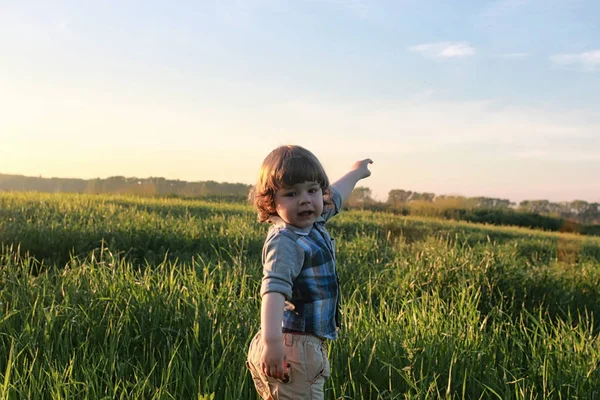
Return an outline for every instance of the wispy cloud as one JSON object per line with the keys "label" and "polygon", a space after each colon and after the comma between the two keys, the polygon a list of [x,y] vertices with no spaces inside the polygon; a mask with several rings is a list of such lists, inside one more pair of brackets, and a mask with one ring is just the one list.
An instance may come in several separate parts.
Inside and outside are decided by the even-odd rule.
{"label": "wispy cloud", "polygon": [[[251,27],[257,25],[264,11],[275,12],[281,16],[302,15],[306,12],[299,7],[300,2],[291,2],[275,0],[220,0],[215,3],[215,11],[218,17],[225,22],[238,27]],[[352,14],[355,18],[364,19],[368,17],[369,9],[369,5],[366,0],[307,0],[307,4],[311,7],[311,12],[319,12],[321,8],[326,7],[342,13]]]}
{"label": "wispy cloud", "polygon": [[493,57],[497,58],[509,60],[522,60],[528,57],[528,53],[506,53],[502,54],[499,54]]}
{"label": "wispy cloud", "polygon": [[63,18],[58,20],[54,23],[55,27],[59,32],[63,34],[67,34],[71,33],[71,22],[68,18]]}
{"label": "wispy cloud", "polygon": [[585,52],[573,54],[561,54],[553,55],[549,58],[555,65],[562,66],[572,66],[581,67],[586,70],[593,70],[600,69],[600,50],[593,50]]}
{"label": "wispy cloud", "polygon": [[415,45],[408,48],[408,51],[420,54],[426,58],[438,59],[457,58],[462,58],[475,55],[477,50],[465,42],[438,42],[436,43],[430,43]]}
{"label": "wispy cloud", "polygon": [[[587,143],[582,151],[591,154],[596,154],[595,148],[600,144],[600,138],[596,138],[596,133],[600,127],[600,115],[586,111],[556,113],[550,110],[528,109],[521,107],[503,107],[491,101],[445,102],[426,98],[397,103],[393,102],[379,104],[375,107],[368,103],[349,105],[333,105],[328,103],[294,102],[274,105],[264,112],[279,116],[283,126],[276,127],[275,131],[315,135],[310,139],[320,140],[329,134],[334,141],[339,139],[334,133],[344,133],[345,137],[361,138],[367,147],[374,141],[389,139],[384,146],[391,152],[408,145],[423,150],[429,149],[432,145],[441,146],[466,144],[490,146],[496,148],[500,145],[510,148],[516,146],[524,150],[542,149],[539,145],[541,141],[550,143],[556,147],[542,148],[550,154],[565,152],[564,147],[554,145],[568,141]],[[259,119],[264,116],[252,116]],[[248,124],[256,122],[243,121]]]}
{"label": "wispy cloud", "polygon": [[532,150],[518,151],[513,153],[513,156],[517,158],[526,159],[539,159],[544,158],[547,154],[547,152],[543,150],[538,149],[534,149]]}
{"label": "wispy cloud", "polygon": [[440,94],[440,91],[435,89],[428,88],[423,90],[419,92],[414,95],[414,98],[418,100],[424,100],[431,99],[435,96]]}

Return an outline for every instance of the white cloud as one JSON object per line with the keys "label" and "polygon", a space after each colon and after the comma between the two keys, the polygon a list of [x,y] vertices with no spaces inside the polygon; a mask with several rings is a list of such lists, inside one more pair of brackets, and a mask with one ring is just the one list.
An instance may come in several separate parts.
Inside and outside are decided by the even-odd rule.
{"label": "white cloud", "polygon": [[600,69],[600,50],[594,50],[575,54],[559,54],[551,56],[550,59],[555,65],[562,66],[577,66],[581,67],[586,70],[593,70]]}
{"label": "white cloud", "polygon": [[431,43],[415,45],[408,48],[408,51],[420,54],[426,58],[440,59],[451,58],[461,58],[475,55],[476,50],[466,42],[438,42],[436,43]]}

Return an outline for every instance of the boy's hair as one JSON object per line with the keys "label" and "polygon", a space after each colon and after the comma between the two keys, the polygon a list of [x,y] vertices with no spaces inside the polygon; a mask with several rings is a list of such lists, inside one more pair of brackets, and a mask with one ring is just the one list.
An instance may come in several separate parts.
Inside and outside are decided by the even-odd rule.
{"label": "boy's hair", "polygon": [[300,146],[292,145],[285,145],[277,148],[267,155],[262,164],[257,182],[250,194],[249,198],[258,212],[258,218],[259,222],[267,221],[271,215],[276,215],[275,202],[275,193],[280,189],[308,181],[313,181],[318,183],[323,191],[324,209],[333,203],[329,199],[329,181],[324,169],[318,159],[308,150]]}

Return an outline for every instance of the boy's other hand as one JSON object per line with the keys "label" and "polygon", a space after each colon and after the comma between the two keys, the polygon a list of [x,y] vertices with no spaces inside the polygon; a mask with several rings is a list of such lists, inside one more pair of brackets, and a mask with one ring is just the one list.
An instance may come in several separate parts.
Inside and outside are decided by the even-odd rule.
{"label": "boy's other hand", "polygon": [[277,343],[267,343],[263,349],[263,353],[261,359],[262,372],[268,376],[279,379],[284,379],[286,372],[286,367],[287,363],[285,351],[282,341]]}
{"label": "boy's other hand", "polygon": [[357,161],[352,165],[351,169],[352,171],[356,171],[359,175],[359,179],[367,178],[371,175],[371,171],[368,169],[368,165],[373,163],[373,161],[369,158],[366,159]]}

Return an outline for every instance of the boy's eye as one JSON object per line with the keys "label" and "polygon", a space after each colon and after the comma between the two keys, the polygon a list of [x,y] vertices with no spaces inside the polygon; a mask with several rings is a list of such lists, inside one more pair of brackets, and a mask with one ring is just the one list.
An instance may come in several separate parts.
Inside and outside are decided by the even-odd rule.
{"label": "boy's eye", "polygon": [[309,188],[309,193],[313,194],[317,192],[319,190],[315,188],[311,188],[310,190]]}
{"label": "boy's eye", "polygon": [[288,192],[283,195],[286,197],[292,197],[297,193],[295,192]]}

